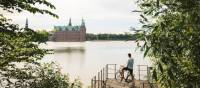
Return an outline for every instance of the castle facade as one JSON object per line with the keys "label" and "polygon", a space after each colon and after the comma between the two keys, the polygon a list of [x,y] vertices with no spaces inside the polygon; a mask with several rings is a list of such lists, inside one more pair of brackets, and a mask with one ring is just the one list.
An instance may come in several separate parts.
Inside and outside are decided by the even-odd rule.
{"label": "castle facade", "polygon": [[70,17],[69,24],[66,26],[54,26],[54,30],[56,30],[56,32],[52,34],[51,38],[50,36],[50,41],[59,42],[82,42],[86,41],[86,28],[84,20],[82,18],[82,22],[81,25],[73,26],[71,20],[71,19]]}

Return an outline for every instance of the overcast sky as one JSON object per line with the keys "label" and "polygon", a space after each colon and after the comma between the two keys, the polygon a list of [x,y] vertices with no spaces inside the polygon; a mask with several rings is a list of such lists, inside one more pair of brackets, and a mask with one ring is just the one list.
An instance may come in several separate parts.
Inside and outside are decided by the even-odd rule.
{"label": "overcast sky", "polygon": [[130,11],[137,9],[136,8],[136,5],[135,0],[50,0],[50,2],[56,6],[56,10],[52,11],[59,15],[59,19],[54,18],[48,15],[44,15],[36,14],[35,15],[25,12],[18,14],[19,13],[11,14],[7,13],[6,16],[13,19],[13,22],[18,24],[23,27],[25,23],[25,19],[28,18],[29,20],[29,27],[34,29],[35,30],[43,29],[52,30],[54,25],[68,25],[69,18],[71,17],[72,21],[72,25],[78,25],[81,23],[81,19],[84,18],[86,23],[87,31],[87,33],[123,33],[129,31],[130,27],[135,27],[137,28],[139,24],[139,20],[138,22],[139,17],[138,13],[134,13]]}

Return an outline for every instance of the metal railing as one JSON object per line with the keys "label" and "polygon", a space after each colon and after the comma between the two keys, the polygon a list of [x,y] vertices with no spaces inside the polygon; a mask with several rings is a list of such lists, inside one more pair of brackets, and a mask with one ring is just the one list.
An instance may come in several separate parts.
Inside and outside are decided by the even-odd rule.
{"label": "metal railing", "polygon": [[[152,78],[152,67],[148,67],[147,65],[138,65],[139,78],[140,84],[140,88],[158,88],[157,84],[156,84]],[[145,74],[146,78],[147,79],[144,79],[148,81],[141,80],[141,75],[143,75],[143,79]]]}
{"label": "metal railing", "polygon": [[[91,88],[106,88],[106,80],[110,78],[115,78],[116,80],[116,64],[107,64],[104,68],[103,67],[99,73],[98,71],[98,74],[91,79]],[[113,77],[110,76],[113,75]]]}
{"label": "metal railing", "polygon": [[141,80],[141,76],[143,75],[143,79],[145,75],[146,77],[148,73],[148,65],[138,65],[138,69],[139,81]]}
{"label": "metal railing", "polygon": [[[117,75],[116,77],[117,71],[117,64],[108,64],[100,70],[97,74],[97,75],[92,78],[91,81],[91,88],[106,88],[106,81],[109,79],[117,79]],[[138,65],[138,72],[140,84],[139,83],[140,88],[158,88],[155,83],[153,83],[152,79],[148,79],[151,78],[152,71],[151,73],[151,71],[152,67],[148,67],[147,65]],[[142,78],[142,74],[144,79],[145,75],[147,79],[143,80],[140,78]]]}

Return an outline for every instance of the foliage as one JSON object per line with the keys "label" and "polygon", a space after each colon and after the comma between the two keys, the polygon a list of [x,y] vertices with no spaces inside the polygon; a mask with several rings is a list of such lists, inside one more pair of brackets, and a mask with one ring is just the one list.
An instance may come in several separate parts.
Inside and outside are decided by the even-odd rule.
{"label": "foliage", "polygon": [[0,8],[2,8],[4,10],[12,13],[14,11],[23,12],[21,11],[26,11],[36,14],[34,13],[48,14],[58,18],[58,16],[50,11],[46,9],[38,8],[34,5],[38,5],[36,4],[41,5],[42,5],[47,7],[51,9],[55,9],[55,6],[50,3],[46,0],[0,0]]}
{"label": "foliage", "polygon": [[136,35],[132,34],[87,34],[86,37],[87,40],[135,40],[136,39]]}
{"label": "foliage", "polygon": [[45,42],[48,41],[50,34],[48,31],[44,30],[39,30],[35,32],[39,33],[38,34],[38,36],[36,36],[41,42]]}
{"label": "foliage", "polygon": [[[34,62],[37,60],[41,59],[47,52],[47,50],[45,50],[39,49],[37,44],[36,43],[36,42],[40,43],[45,41],[40,40],[46,37],[43,37],[43,34],[41,34],[37,33],[32,30],[28,28],[19,28],[18,25],[14,24],[10,24],[8,19],[5,18],[1,16],[0,19],[0,54],[0,66],[1,68],[5,66],[9,65],[9,63],[14,62]],[[38,38],[38,36],[42,37],[43,38]]]}
{"label": "foliage", "polygon": [[[47,40],[43,34],[37,33],[32,30],[28,28],[19,28],[18,25],[9,23],[12,20],[4,18],[2,13],[0,13],[0,55],[0,67],[3,67],[8,65],[9,63],[14,62],[30,62],[32,63],[39,59],[41,59],[44,55],[46,52],[47,54],[46,50],[39,49],[37,43],[45,42],[44,41],[45,38]],[[45,0],[0,0],[0,8],[2,8],[4,10],[12,13],[14,11],[19,11],[17,12],[26,11],[33,13],[44,13],[49,14],[55,17],[59,17],[57,15],[45,9],[40,9],[34,6],[36,4],[42,5],[46,6],[51,9],[55,9],[55,7],[50,3]]]}
{"label": "foliage", "polygon": [[52,62],[53,63],[48,63],[40,65],[30,64],[28,63],[20,64],[24,66],[21,69],[20,66],[8,66],[6,70],[5,68],[4,71],[2,71],[0,75],[1,75],[0,87],[4,87],[3,88],[7,87],[11,88],[14,87],[31,88],[81,88],[81,83],[77,78],[72,84],[69,80],[69,79],[68,75],[63,75],[60,70],[61,70],[59,66],[56,64]]}
{"label": "foliage", "polygon": [[145,39],[145,43],[143,47],[145,50],[145,54],[151,58],[154,63],[154,74],[153,76],[158,83],[162,85],[159,85],[166,88],[200,88],[200,49],[199,51],[200,46],[199,41],[200,43],[200,30],[199,32],[200,26],[200,0],[138,0],[137,4],[138,3],[141,10],[141,18],[140,22],[144,25],[142,26],[143,32],[143,36]]}
{"label": "foliage", "polygon": [[[42,65],[37,61],[42,59],[44,55],[48,53],[48,50],[46,50],[38,48],[38,44],[43,43],[47,40],[48,40],[48,33],[44,32],[36,32],[31,29],[27,28],[21,28],[16,24],[11,24],[11,19],[8,19],[3,16],[3,13],[0,13],[0,80],[0,87],[9,87],[32,88],[63,88],[63,87],[67,88],[71,86],[73,84],[69,82],[69,79],[67,75],[65,75],[61,74],[60,70],[57,65],[50,63],[52,64],[46,64]],[[46,6],[46,7],[51,9],[55,9],[55,7],[50,3],[46,1],[48,0],[0,0],[0,9],[2,9],[7,12],[7,11],[12,13],[17,11],[18,12],[27,11],[31,13],[35,13],[48,14],[50,15],[58,18],[58,16],[50,11],[45,9],[38,8],[34,5],[41,5]],[[74,87],[80,88],[81,86],[81,82],[76,80],[76,81],[73,83]]]}

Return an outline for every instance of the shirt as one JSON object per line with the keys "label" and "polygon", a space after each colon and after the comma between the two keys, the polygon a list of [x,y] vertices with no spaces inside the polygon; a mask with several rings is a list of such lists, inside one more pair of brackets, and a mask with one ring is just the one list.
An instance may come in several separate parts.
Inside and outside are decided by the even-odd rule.
{"label": "shirt", "polygon": [[133,58],[129,58],[127,64],[127,66],[129,69],[133,69],[134,59]]}

